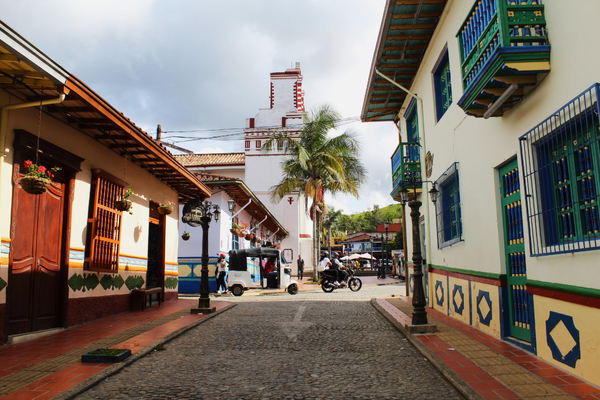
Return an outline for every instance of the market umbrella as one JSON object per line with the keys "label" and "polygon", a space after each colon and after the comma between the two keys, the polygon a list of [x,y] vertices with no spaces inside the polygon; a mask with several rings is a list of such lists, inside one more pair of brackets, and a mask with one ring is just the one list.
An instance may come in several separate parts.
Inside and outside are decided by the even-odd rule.
{"label": "market umbrella", "polygon": [[376,258],[371,255],[372,254],[365,253],[360,255],[360,258],[364,258],[371,259],[375,260]]}

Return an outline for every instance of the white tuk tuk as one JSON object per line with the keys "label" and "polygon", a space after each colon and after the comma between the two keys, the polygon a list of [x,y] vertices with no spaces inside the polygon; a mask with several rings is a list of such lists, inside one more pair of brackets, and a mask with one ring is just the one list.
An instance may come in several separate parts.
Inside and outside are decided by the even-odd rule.
{"label": "white tuk tuk", "polygon": [[[230,291],[236,296],[241,296],[245,290],[256,288],[285,288],[289,294],[295,295],[298,291],[298,282],[291,279],[291,264],[284,257],[280,250],[272,248],[259,247],[234,251],[229,253],[229,263],[228,286]],[[258,263],[255,271],[259,272],[259,276],[250,272],[248,266],[249,263]]]}

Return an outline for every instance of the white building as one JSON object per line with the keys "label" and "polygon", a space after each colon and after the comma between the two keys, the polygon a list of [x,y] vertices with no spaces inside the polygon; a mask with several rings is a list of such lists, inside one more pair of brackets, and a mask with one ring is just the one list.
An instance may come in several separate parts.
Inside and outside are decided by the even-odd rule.
{"label": "white building", "polygon": [[[280,182],[282,176],[280,164],[286,157],[280,149],[275,148],[267,154],[261,152],[262,144],[277,132],[286,132],[293,137],[299,137],[304,113],[304,94],[302,90],[302,78],[299,63],[296,63],[296,67],[285,71],[271,73],[270,94],[270,108],[260,109],[256,117],[247,119],[245,133],[245,153],[180,155],[176,158],[192,171],[205,172],[234,176],[244,181],[247,186],[283,226],[289,234],[280,238],[281,248],[287,260],[296,260],[299,253],[307,263],[305,267],[307,272],[312,269],[312,265],[308,264],[308,260],[312,260],[312,222],[306,212],[304,197],[295,192],[289,194],[278,203],[272,203],[269,188]],[[292,274],[297,274],[296,265],[294,261]],[[274,231],[274,240],[281,232]]]}
{"label": "white building", "polygon": [[[371,70],[362,117],[363,121],[389,121],[390,129],[401,132],[402,140],[392,156],[394,199],[411,176],[434,182],[441,195],[435,204],[419,193],[423,218],[419,223],[428,277],[429,306],[475,328],[520,347],[549,362],[596,384],[600,384],[600,345],[596,322],[600,316],[600,283],[597,270],[600,265],[600,236],[598,210],[600,179],[600,86],[599,57],[592,40],[600,30],[595,20],[600,10],[599,1],[527,0],[446,1],[420,6],[414,2],[387,2]],[[408,262],[412,260],[413,236],[408,233]],[[420,96],[422,108],[399,85]],[[412,293],[414,279],[411,266],[409,284]],[[430,191],[431,183],[423,183],[422,192]]]}

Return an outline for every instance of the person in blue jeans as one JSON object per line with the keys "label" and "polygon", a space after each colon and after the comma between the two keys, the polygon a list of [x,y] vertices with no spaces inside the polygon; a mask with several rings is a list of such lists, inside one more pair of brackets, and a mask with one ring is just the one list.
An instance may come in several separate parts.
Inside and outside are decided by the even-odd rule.
{"label": "person in blue jeans", "polygon": [[217,263],[217,293],[221,294],[227,292],[227,287],[225,279],[227,272],[227,263],[223,254],[221,254]]}

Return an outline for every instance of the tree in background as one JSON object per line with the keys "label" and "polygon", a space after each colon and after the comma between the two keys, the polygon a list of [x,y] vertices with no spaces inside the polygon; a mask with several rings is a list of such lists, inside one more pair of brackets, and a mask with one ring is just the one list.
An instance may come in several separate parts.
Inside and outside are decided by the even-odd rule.
{"label": "tree in background", "polygon": [[335,124],[341,117],[330,105],[325,104],[313,110],[303,118],[304,124],[298,141],[283,132],[277,133],[264,143],[261,149],[262,153],[267,153],[276,145],[282,147],[284,152],[289,156],[282,163],[283,176],[281,181],[270,189],[272,201],[276,203],[291,192],[296,191],[305,195],[305,200],[308,204],[308,197],[312,199],[310,214],[313,221],[313,259],[314,281],[318,280],[318,271],[316,267],[318,263],[320,244],[319,236],[322,219],[325,212],[324,193],[347,193],[359,197],[359,187],[366,179],[366,170],[359,158],[360,154],[360,144],[356,136],[356,132],[350,129],[338,136],[332,137],[328,136],[329,131],[335,128]]}

